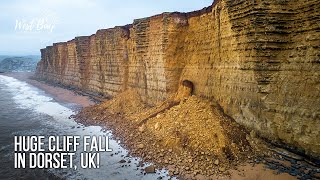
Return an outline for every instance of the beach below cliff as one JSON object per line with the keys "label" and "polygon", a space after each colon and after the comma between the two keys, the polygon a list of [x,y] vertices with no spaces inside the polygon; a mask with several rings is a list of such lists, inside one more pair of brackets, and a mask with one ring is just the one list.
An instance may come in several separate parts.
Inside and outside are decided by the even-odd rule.
{"label": "beach below cliff", "polygon": [[[279,154],[274,151],[263,149],[264,152],[256,153],[257,146],[261,147],[261,141],[256,137],[254,133],[248,132],[234,124],[230,124],[226,123],[227,119],[218,111],[214,111],[211,117],[200,117],[211,113],[211,109],[206,109],[207,103],[196,97],[187,98],[180,104],[163,109],[166,105],[160,105],[160,107],[149,107],[139,103],[134,92],[126,92],[109,101],[99,104],[97,104],[88,97],[78,94],[71,90],[41,82],[31,79],[33,73],[12,73],[7,75],[28,83],[44,91],[52,96],[56,101],[68,104],[78,104],[78,110],[84,109],[76,117],[77,121],[87,125],[98,125],[108,130],[112,131],[116,140],[121,142],[124,147],[129,150],[129,154],[142,158],[143,162],[148,163],[154,163],[152,166],[144,167],[142,162],[136,165],[140,169],[142,173],[152,173],[156,171],[152,168],[159,169],[165,168],[169,170],[169,175],[177,177],[181,179],[253,179],[295,179],[307,177],[316,178],[319,174],[319,169],[307,163],[299,155],[294,158],[284,150],[279,150]],[[217,156],[221,143],[210,142],[207,136],[201,136],[202,132],[197,132],[200,128],[209,130],[218,129],[222,123],[222,128],[230,128],[231,132],[226,132],[221,128],[215,138],[236,147],[229,150],[223,150],[223,154],[231,153],[230,157],[222,156]],[[191,126],[202,126],[197,123],[198,119],[205,119],[203,122],[204,127],[194,129],[190,129]],[[208,154],[205,150],[205,145],[216,146]],[[239,149],[251,146],[240,154]],[[123,160],[123,166],[130,164],[130,161]],[[209,127],[208,124],[214,124],[215,121],[216,126]],[[185,132],[181,132],[176,129],[185,129]],[[190,117],[198,117],[194,121]],[[184,138],[187,134],[191,139]],[[160,178],[169,178],[167,175]],[[178,136],[171,139],[170,136]],[[169,128],[173,131],[168,133]],[[223,139],[228,138],[230,142]],[[198,142],[192,141],[195,138]],[[184,122],[187,118],[188,122]],[[172,132],[176,134],[169,134]]]}

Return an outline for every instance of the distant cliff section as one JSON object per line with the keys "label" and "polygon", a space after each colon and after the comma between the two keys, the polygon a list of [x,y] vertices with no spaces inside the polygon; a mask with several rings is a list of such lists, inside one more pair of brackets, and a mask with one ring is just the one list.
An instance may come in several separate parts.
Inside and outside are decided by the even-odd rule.
{"label": "distant cliff section", "polygon": [[24,56],[20,57],[10,56],[0,56],[0,72],[32,72],[36,70],[37,63],[39,62],[40,58],[40,56]]}
{"label": "distant cliff section", "polygon": [[68,86],[72,86],[90,92],[94,92],[112,96],[127,89],[133,89],[137,90],[145,102],[152,105],[162,102],[176,92],[180,81],[189,80],[194,84],[193,94],[217,101],[228,115],[249,129],[255,130],[263,137],[275,142],[284,144],[291,148],[316,158],[320,157],[320,25],[320,0],[216,0],[213,5],[196,12],[184,13],[165,13],[151,17],[135,20],[132,24],[98,31],[90,36],[77,37],[67,42],[56,43],[41,50],[41,60],[38,64],[36,74],[38,78]]}

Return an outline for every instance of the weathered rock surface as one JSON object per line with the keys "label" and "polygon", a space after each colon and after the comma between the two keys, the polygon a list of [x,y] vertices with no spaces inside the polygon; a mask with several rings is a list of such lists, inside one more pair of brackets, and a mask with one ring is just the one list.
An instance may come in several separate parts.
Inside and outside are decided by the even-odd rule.
{"label": "weathered rock surface", "polygon": [[250,129],[257,131],[259,135],[278,143],[284,143],[290,147],[314,157],[320,158],[320,143],[319,139],[320,115],[320,2],[316,0],[217,0],[212,6],[199,11],[188,13],[165,13],[147,18],[136,20],[130,25],[104,30],[99,30],[96,34],[85,37],[78,37],[68,42],[58,43],[41,50],[42,59],[38,65],[36,77],[49,81],[79,88],[89,92],[94,92],[112,96],[129,89],[133,89],[137,91],[144,102],[153,105],[163,101],[177,92],[179,83],[184,80],[190,80],[194,85],[193,94],[210,99],[214,98],[219,103],[226,113],[235,119],[239,123]]}

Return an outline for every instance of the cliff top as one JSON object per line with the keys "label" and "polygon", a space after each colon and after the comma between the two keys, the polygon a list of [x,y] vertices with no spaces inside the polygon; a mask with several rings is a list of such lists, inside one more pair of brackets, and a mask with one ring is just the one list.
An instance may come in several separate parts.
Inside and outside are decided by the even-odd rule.
{"label": "cliff top", "polygon": [[[200,16],[204,14],[209,13],[211,12],[213,8],[221,0],[214,0],[212,4],[212,5],[209,6],[201,9],[189,12],[177,12],[179,11],[171,12],[163,12],[163,13],[147,17],[144,18],[134,19],[132,24],[129,24],[121,26],[117,26],[110,28],[105,29],[101,29],[97,30],[95,34],[93,34],[86,36],[78,36],[73,39],[66,42],[61,42],[53,43],[53,45],[63,45],[68,43],[72,43],[76,40],[85,39],[85,38],[89,38],[98,34],[102,33],[119,29],[123,29],[129,31],[129,29],[133,27],[133,25],[139,22],[149,20],[160,19],[168,17],[176,16],[180,16],[184,17],[188,19],[194,17]],[[46,48],[51,48],[51,46],[47,46]]]}

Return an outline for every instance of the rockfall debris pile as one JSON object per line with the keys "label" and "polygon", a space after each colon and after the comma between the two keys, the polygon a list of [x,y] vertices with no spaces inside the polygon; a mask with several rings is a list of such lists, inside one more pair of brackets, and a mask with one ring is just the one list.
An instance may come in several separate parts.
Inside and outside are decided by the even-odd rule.
{"label": "rockfall debris pile", "polygon": [[83,109],[76,117],[77,120],[85,124],[99,124],[113,131],[114,136],[119,138],[125,146],[129,149],[131,154],[141,157],[146,161],[155,163],[156,167],[165,167],[169,169],[170,175],[195,175],[199,174],[209,176],[223,173],[227,173],[227,170],[242,162],[254,157],[254,154],[257,150],[247,131],[227,116],[220,110],[218,105],[209,101],[195,96],[183,97],[180,96],[181,101],[169,100],[154,107],[149,107],[143,103],[137,92],[130,90],[122,93],[112,99],[101,104]]}

